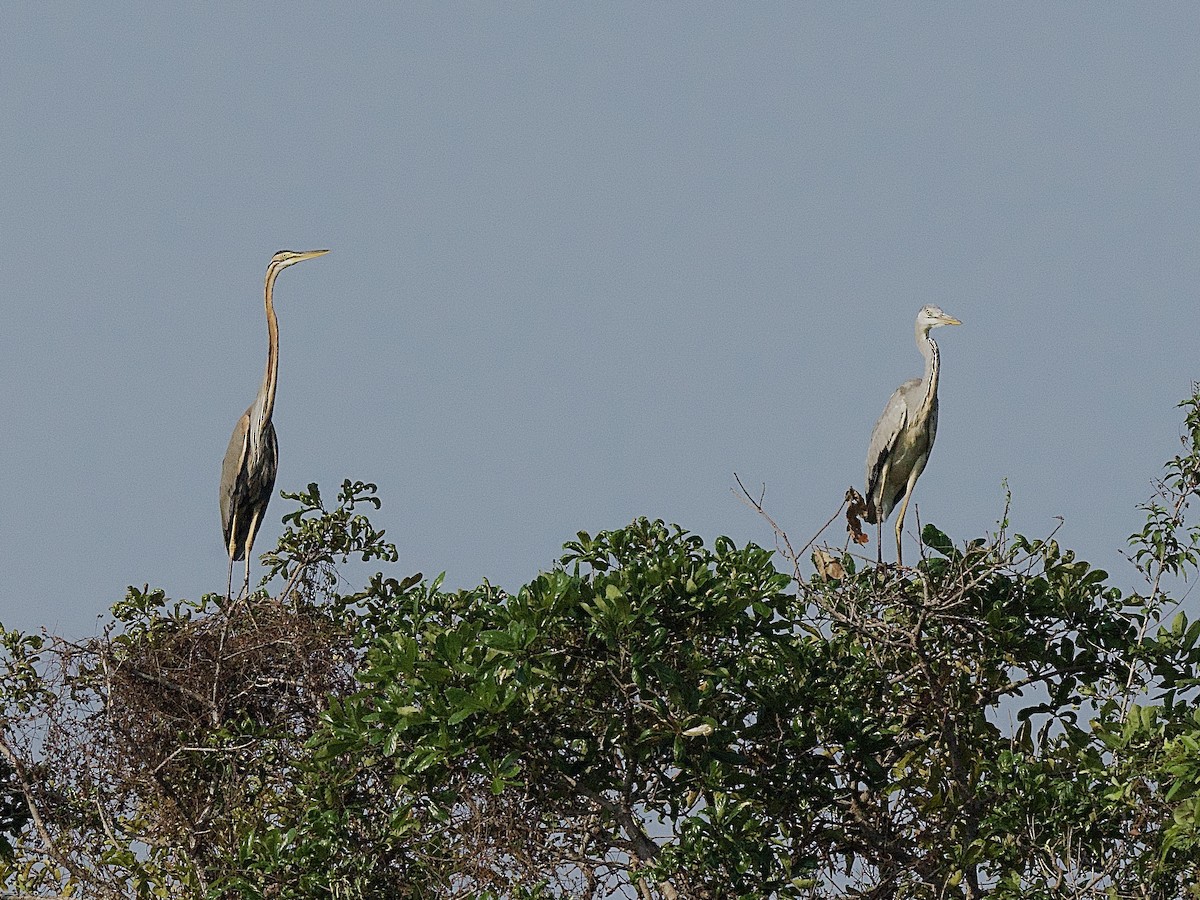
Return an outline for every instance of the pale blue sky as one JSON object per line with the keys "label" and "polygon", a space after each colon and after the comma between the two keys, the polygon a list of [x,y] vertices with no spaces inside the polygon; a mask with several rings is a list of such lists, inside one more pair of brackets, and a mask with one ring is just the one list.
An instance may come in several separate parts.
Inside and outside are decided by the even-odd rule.
{"label": "pale blue sky", "polygon": [[[260,280],[274,250],[332,247],[332,254],[284,272],[277,290],[283,356],[276,419],[281,449],[279,489],[351,477],[378,481],[385,506],[377,518],[401,548],[401,569],[515,587],[551,564],[574,531],[618,527],[637,515],[667,518],[704,535],[770,542],[770,532],[730,493],[734,473],[767,487],[767,507],[803,542],[858,483],[871,426],[896,384],[920,371],[911,322],[922,303],[939,303],[966,325],[940,331],[943,365],[939,440],[915,498],[923,518],[966,540],[994,527],[1009,479],[1015,529],[1041,536],[1064,517],[1063,542],[1133,583],[1117,556],[1181,427],[1176,405],[1199,375],[1200,7],[1193,4],[378,4],[204,4],[9,4],[0,33],[0,275],[7,321],[0,337],[3,396],[3,623],[86,634],[128,583],[159,585],[176,598],[224,588],[226,567],[217,514],[217,473],[231,428],[259,385],[266,351]],[[256,549],[272,545],[287,505],[275,498]]]}

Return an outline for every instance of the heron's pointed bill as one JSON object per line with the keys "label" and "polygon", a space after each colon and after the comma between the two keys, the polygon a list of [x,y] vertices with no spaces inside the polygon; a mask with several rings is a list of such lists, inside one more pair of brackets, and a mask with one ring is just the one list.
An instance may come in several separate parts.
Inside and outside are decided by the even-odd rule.
{"label": "heron's pointed bill", "polygon": [[944,313],[940,319],[940,324],[949,325],[962,325],[961,321]]}
{"label": "heron's pointed bill", "polygon": [[322,249],[320,250],[314,250],[301,252],[296,256],[296,261],[300,261],[316,257],[331,252],[327,249]]}

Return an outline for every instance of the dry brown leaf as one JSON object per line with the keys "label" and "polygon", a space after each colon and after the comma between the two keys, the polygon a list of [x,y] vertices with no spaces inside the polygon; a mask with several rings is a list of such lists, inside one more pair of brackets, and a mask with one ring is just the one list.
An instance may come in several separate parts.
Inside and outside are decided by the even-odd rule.
{"label": "dry brown leaf", "polygon": [[839,580],[845,577],[845,570],[838,556],[823,549],[818,548],[813,551],[812,558],[819,576],[827,580]]}
{"label": "dry brown leaf", "polygon": [[845,499],[848,505],[846,514],[847,522],[847,529],[855,543],[862,545],[869,543],[870,538],[863,530],[859,520],[866,515],[867,505],[863,497],[853,486],[846,491]]}

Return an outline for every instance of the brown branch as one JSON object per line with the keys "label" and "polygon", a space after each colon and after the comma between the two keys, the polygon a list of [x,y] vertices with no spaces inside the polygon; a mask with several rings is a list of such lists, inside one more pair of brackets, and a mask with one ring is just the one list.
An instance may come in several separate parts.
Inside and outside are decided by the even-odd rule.
{"label": "brown branch", "polygon": [[[757,500],[750,493],[735,471],[734,476],[745,500],[771,527],[776,539],[776,548],[793,566],[795,581],[799,584],[805,583],[800,571],[800,558],[833,522],[846,506],[845,500],[827,521],[797,553],[793,547],[787,534],[766,511],[762,502],[765,496],[765,484]],[[779,548],[782,541],[783,548]]]}
{"label": "brown branch", "polygon": [[[628,838],[630,843],[630,851],[634,857],[635,863],[652,862],[661,855],[661,849],[645,832],[636,821],[631,811],[625,805],[616,803],[583,784],[577,779],[565,773],[560,773],[570,787],[583,795],[611,814]],[[679,896],[675,888],[667,881],[660,881],[657,886],[667,900],[678,900]]]}

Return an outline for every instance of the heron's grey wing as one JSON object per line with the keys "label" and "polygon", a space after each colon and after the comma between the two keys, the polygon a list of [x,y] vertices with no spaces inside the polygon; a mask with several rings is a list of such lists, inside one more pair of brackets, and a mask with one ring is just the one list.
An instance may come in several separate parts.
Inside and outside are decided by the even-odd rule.
{"label": "heron's grey wing", "polygon": [[220,508],[222,525],[226,548],[228,550],[239,510],[239,500],[244,487],[241,483],[245,476],[245,463],[249,448],[249,409],[236,423],[222,464],[220,484]]}
{"label": "heron's grey wing", "polygon": [[906,382],[893,392],[875,425],[870,440],[866,462],[866,488],[865,495],[868,505],[867,522],[875,523],[875,499],[880,487],[879,482],[886,472],[898,439],[908,420],[908,409],[905,400],[905,392],[912,382]]}

